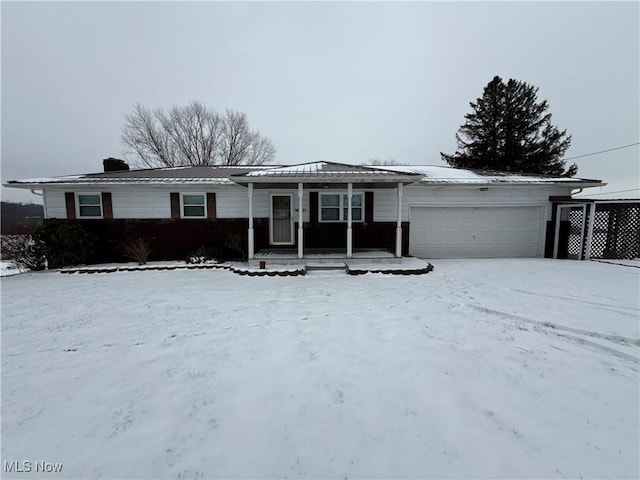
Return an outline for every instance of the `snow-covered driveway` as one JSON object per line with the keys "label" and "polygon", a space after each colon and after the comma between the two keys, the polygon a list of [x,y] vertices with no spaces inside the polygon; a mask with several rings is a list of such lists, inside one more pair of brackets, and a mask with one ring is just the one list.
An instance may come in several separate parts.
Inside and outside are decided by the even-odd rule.
{"label": "snow-covered driveway", "polygon": [[[226,271],[164,271],[77,275],[49,272],[2,278],[2,463],[31,461],[33,477],[37,461],[62,462],[62,473],[45,475],[52,478],[214,478],[496,477],[515,478],[639,478],[639,313],[640,269],[600,263],[542,260],[434,261],[435,271],[425,276],[389,276],[375,274],[353,277],[333,272],[315,272],[305,277],[241,277]],[[23,478],[15,470],[4,477]]]}

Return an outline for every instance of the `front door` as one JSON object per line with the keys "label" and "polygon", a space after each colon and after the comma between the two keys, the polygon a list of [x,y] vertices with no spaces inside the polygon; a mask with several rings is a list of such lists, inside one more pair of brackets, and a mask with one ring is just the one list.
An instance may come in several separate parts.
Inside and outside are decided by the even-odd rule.
{"label": "front door", "polygon": [[271,244],[278,245],[293,244],[293,227],[291,206],[292,200],[291,195],[272,195],[271,200]]}

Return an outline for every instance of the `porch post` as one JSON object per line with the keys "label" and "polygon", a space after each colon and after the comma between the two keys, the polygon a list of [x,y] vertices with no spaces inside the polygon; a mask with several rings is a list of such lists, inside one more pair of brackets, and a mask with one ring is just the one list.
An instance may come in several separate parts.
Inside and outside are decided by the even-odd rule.
{"label": "porch post", "polygon": [[299,182],[298,185],[298,230],[297,234],[298,246],[298,258],[302,260],[304,251],[303,246],[303,183]]}
{"label": "porch post", "polygon": [[590,260],[591,256],[591,251],[593,235],[594,223],[595,218],[596,202],[591,202],[589,209],[589,217],[586,243],[585,260]]}
{"label": "porch post", "polygon": [[557,259],[559,251],[559,244],[560,224],[562,212],[562,208],[560,204],[551,207],[556,209],[556,218],[554,234],[554,240],[553,259]]}
{"label": "porch post", "polygon": [[402,207],[403,185],[402,183],[398,183],[397,188],[397,216],[396,239],[396,246],[395,257],[402,257]]}
{"label": "porch post", "polygon": [[352,183],[348,183],[347,198],[348,196],[347,221],[347,250],[346,254],[347,258],[352,258],[353,251],[352,230],[352,199],[353,189]]}
{"label": "porch post", "polygon": [[254,236],[253,213],[253,183],[249,183],[248,186],[249,210],[249,215],[248,238],[248,259],[251,260],[254,258]]}

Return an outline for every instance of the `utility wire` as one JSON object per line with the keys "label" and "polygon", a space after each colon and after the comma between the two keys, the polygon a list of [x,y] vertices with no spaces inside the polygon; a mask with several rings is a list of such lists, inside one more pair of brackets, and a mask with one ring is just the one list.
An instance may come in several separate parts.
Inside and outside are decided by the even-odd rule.
{"label": "utility wire", "polygon": [[[640,188],[635,188],[631,189],[618,191],[609,192],[593,193],[585,193],[581,195],[584,195],[592,196],[599,195],[605,195],[617,193],[621,193],[635,191],[640,190]],[[581,194],[577,194],[576,196],[579,195]]]}
{"label": "utility wire", "polygon": [[581,158],[608,152],[626,148],[633,146],[640,145],[640,142],[636,142],[634,143],[617,147],[601,151],[585,154],[572,157],[564,158],[562,159],[565,160],[569,160]]}

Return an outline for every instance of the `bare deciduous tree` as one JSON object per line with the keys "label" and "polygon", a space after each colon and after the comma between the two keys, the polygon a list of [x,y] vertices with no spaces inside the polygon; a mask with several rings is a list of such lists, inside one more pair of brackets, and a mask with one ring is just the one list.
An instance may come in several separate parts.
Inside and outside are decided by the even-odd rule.
{"label": "bare deciduous tree", "polygon": [[366,162],[362,163],[362,165],[369,166],[396,166],[407,165],[409,164],[399,162],[393,159],[384,160],[377,158],[373,158]]}
{"label": "bare deciduous tree", "polygon": [[151,110],[137,103],[132,113],[125,116],[125,124],[122,130],[122,140],[136,159],[132,161],[146,168],[201,165],[259,165],[271,162],[275,153],[275,148],[272,142],[257,131],[250,130],[246,114],[232,110],[226,110],[223,115],[197,101],[184,106],[173,106],[167,114],[161,109]]}

